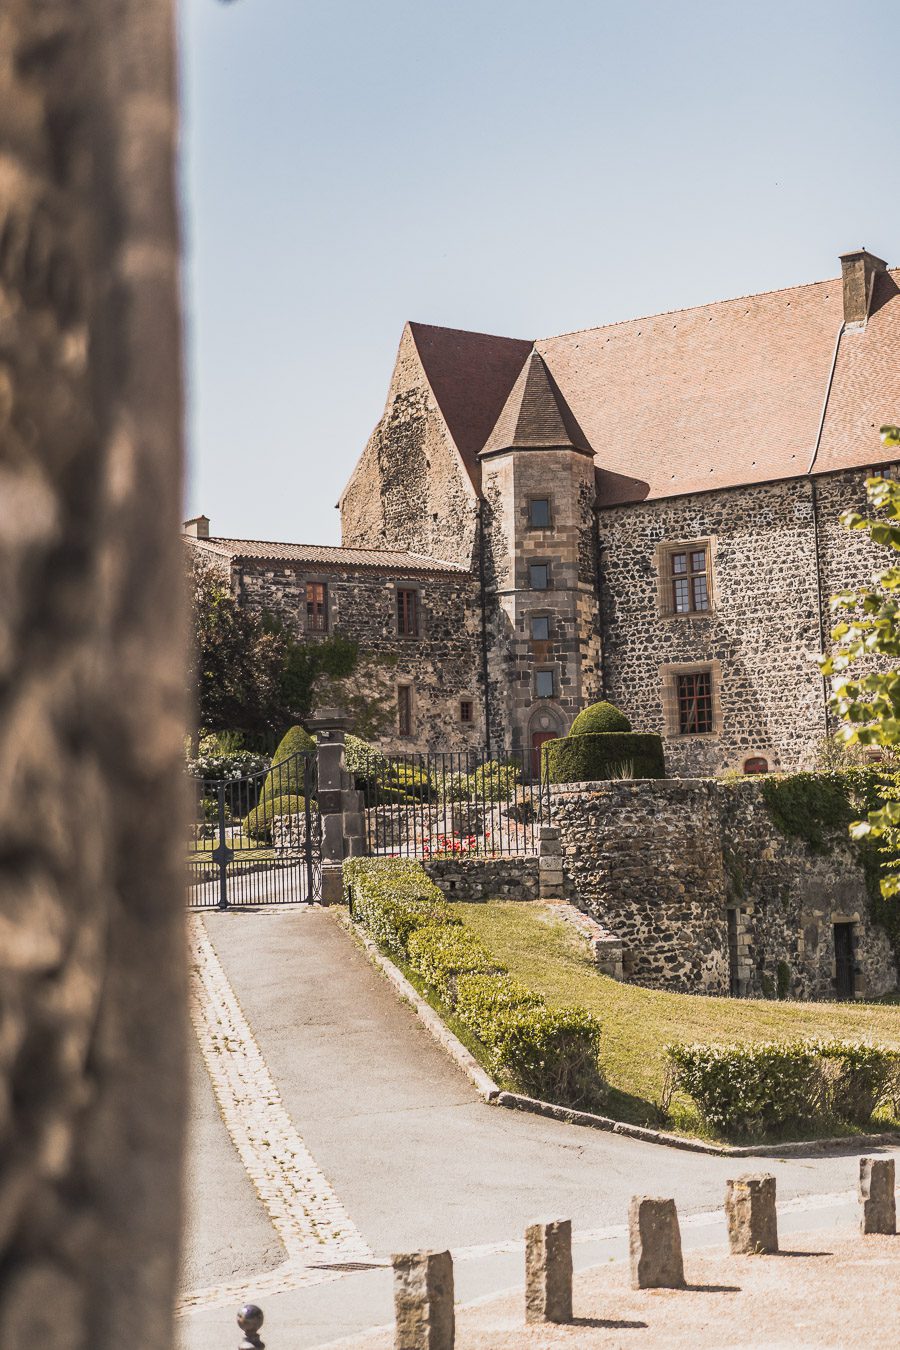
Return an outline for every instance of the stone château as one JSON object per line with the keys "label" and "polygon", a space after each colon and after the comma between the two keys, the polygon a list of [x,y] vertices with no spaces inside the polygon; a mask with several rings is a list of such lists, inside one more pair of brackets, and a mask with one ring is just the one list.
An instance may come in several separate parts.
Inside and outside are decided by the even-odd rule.
{"label": "stone ch\u00e2teau", "polygon": [[841,256],[841,278],[531,341],[408,323],[404,329],[384,411],[341,498],[342,548],[216,538],[202,516],[185,526],[197,551],[217,559],[244,603],[277,610],[311,640],[337,630],[393,657],[397,721],[384,743],[409,750],[462,749],[536,753],[544,739],[564,733],[582,706],[605,697],[624,709],[637,729],[663,733],[669,772],[683,776],[810,766],[829,732],[826,691],[814,659],[827,643],[830,594],[868,579],[883,561],[866,537],[843,531],[838,515],[865,504],[865,478],[887,468],[877,428],[900,415],[900,274],[865,249]]}

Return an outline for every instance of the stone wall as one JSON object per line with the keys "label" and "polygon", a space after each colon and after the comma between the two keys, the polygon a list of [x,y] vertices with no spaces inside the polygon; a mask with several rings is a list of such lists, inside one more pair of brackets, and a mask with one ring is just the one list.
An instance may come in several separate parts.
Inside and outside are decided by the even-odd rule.
{"label": "stone wall", "polygon": [[875,997],[896,987],[897,973],[887,936],[869,917],[865,877],[848,838],[835,836],[826,855],[814,855],[802,841],[783,837],[769,814],[760,780],[748,779],[733,783],[711,780],[574,784],[552,790],[551,815],[561,835],[567,893],[623,941],[624,978],[651,987],[724,995],[730,991],[728,909],[735,909],[739,943],[737,975],[742,995],[769,996],[777,989],[780,963],[787,969],[791,998],[824,999],[836,997],[833,924],[847,922],[854,924],[857,997]]}
{"label": "stone wall", "polygon": [[[377,672],[390,702],[396,707],[396,685],[412,685],[413,735],[400,738],[396,721],[380,739],[382,745],[398,753],[480,750],[484,734],[480,602],[476,578],[464,571],[410,571],[400,575],[381,570],[346,567],[319,567],[283,561],[242,559],[235,567],[234,587],[242,602],[259,611],[267,609],[280,615],[299,636],[304,636],[307,582],[324,582],[328,589],[328,630],[353,639],[382,660]],[[397,634],[397,586],[413,588],[418,594],[419,636],[408,637]],[[473,721],[464,724],[460,719],[460,701],[472,703]]]}
{"label": "stone wall", "polygon": [[[771,768],[795,769],[814,765],[827,733],[824,686],[814,660],[831,625],[827,602],[834,590],[868,580],[885,558],[866,536],[848,534],[837,522],[841,511],[864,504],[866,469],[815,479],[802,478],[600,510],[600,604],[606,696],[623,708],[638,729],[666,734],[666,761],[671,775],[700,775],[741,768],[748,757],[763,756]],[[711,540],[713,605],[709,614],[668,616],[660,612],[657,549],[663,543],[701,539]],[[714,735],[667,735],[662,694],[666,665],[716,662],[722,730]],[[817,582],[817,551],[822,583]]]}
{"label": "stone wall", "polygon": [[482,902],[490,899],[537,900],[540,892],[538,856],[465,858],[422,860],[422,865],[429,876],[439,887],[448,899],[467,902]]}
{"label": "stone wall", "polygon": [[471,567],[474,555],[478,514],[478,497],[447,428],[421,364],[411,331],[407,325],[402,336],[385,410],[361,457],[340,502],[343,546],[407,550]]}

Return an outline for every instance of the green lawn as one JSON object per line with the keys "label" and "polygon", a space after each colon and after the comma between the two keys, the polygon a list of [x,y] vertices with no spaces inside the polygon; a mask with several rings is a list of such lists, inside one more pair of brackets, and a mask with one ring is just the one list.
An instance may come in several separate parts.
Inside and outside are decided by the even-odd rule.
{"label": "green lawn", "polygon": [[[900,1007],[883,1004],[809,1003],[705,997],[649,990],[618,981],[599,973],[590,961],[586,942],[574,930],[539,905],[498,901],[454,906],[491,953],[527,986],[554,1004],[575,1003],[595,1013],[602,1020],[602,1068],[612,1090],[607,1110],[617,1118],[642,1123],[659,1123],[653,1105],[659,1099],[664,1075],[663,1047],[668,1043],[690,1041],[733,1043],[794,1037],[834,1037],[873,1040],[887,1047],[900,1048]],[[676,1102],[673,1125],[695,1133],[700,1126],[687,1104]]]}

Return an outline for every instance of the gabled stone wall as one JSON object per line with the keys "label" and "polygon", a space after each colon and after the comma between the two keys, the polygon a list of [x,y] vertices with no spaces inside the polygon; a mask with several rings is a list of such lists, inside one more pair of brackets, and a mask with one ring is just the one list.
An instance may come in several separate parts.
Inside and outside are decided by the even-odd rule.
{"label": "gabled stone wall", "polygon": [[402,336],[385,409],[340,500],[342,546],[406,550],[471,567],[477,535],[478,497],[441,414],[421,364],[409,326]]}
{"label": "gabled stone wall", "polygon": [[553,789],[550,814],[561,834],[567,894],[623,941],[623,977],[648,987],[721,995],[730,992],[728,909],[737,911],[740,994],[772,997],[786,976],[790,998],[825,999],[837,997],[833,924],[853,923],[857,997],[876,997],[897,987],[897,969],[886,933],[870,920],[865,876],[849,839],[842,833],[830,840],[828,853],[815,856],[803,841],[784,837],[769,814],[760,780],[746,779],[735,783],[707,780],[583,783]]}
{"label": "gabled stone wall", "polygon": [[[328,589],[328,630],[352,639],[386,659],[379,672],[388,696],[394,703],[396,685],[406,683],[413,687],[413,736],[400,738],[396,723],[387,729],[379,742],[396,753],[480,750],[484,736],[480,604],[476,578],[466,572],[411,572],[396,574],[349,567],[331,568],[277,561],[245,559],[235,566],[234,587],[242,602],[258,612],[266,609],[281,616],[297,635],[314,642],[319,636],[304,633],[307,581],[324,581]],[[419,636],[410,638],[397,634],[396,587],[407,586],[418,591]],[[460,722],[460,700],[472,702],[473,722]]]}

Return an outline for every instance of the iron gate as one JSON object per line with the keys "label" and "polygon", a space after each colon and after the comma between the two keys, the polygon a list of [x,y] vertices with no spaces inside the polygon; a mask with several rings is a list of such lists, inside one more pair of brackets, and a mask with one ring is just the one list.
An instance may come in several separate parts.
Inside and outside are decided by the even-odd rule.
{"label": "iron gate", "polygon": [[299,753],[259,773],[236,779],[193,779],[195,812],[188,848],[188,903],[191,908],[220,908],[319,901],[321,894],[321,830],[318,803],[316,753]]}
{"label": "iron gate", "polygon": [[411,753],[386,756],[372,749],[354,763],[355,785],[361,790],[367,850],[370,855],[406,856],[433,859],[473,856],[528,855],[538,853],[541,826],[550,823],[549,783],[545,763],[534,769],[532,752],[516,749],[497,761],[472,752]]}

